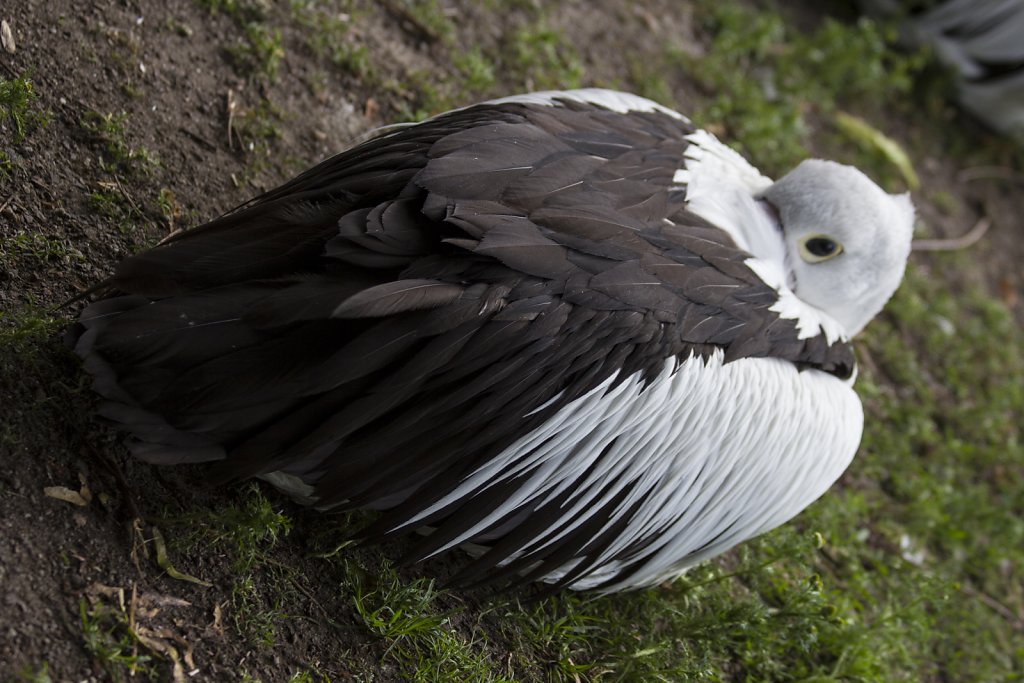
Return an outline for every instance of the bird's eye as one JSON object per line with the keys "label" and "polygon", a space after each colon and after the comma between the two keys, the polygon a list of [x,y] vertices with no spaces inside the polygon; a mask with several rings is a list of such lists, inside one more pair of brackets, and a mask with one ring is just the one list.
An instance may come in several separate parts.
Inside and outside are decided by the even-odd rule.
{"label": "bird's eye", "polygon": [[803,260],[811,264],[823,262],[839,255],[843,250],[842,244],[825,235],[815,234],[803,238],[799,241],[798,246],[800,255]]}

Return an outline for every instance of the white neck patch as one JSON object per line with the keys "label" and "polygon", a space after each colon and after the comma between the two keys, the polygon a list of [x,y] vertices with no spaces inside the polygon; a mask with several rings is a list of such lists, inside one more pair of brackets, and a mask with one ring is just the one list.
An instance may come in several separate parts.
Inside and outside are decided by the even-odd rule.
{"label": "white neck patch", "polygon": [[799,339],[806,339],[823,333],[829,344],[848,338],[842,325],[828,314],[798,298],[789,285],[785,248],[779,227],[758,204],[757,198],[772,185],[772,180],[763,175],[740,155],[706,131],[700,130],[686,137],[692,145],[686,150],[685,168],[676,171],[674,181],[685,191],[689,210],[728,233],[739,247],[753,255],[744,263],[767,284],[778,292],[780,300],[769,309],[781,317],[796,321]]}

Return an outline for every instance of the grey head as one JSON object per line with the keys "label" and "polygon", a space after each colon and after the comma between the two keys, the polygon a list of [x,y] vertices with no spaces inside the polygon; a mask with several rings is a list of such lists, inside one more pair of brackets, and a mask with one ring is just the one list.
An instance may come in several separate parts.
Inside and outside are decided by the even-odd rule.
{"label": "grey head", "polygon": [[882,308],[899,286],[910,250],[915,210],[908,196],[888,194],[856,168],[829,161],[812,159],[803,162],[764,191],[762,197],[777,211],[783,234],[787,268],[790,273],[794,292],[800,300],[823,311],[839,322],[850,336],[857,334]]}

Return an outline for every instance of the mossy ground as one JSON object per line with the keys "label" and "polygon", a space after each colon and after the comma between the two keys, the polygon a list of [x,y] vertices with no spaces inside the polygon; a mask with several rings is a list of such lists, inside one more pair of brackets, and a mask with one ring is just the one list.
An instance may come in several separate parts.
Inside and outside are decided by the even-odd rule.
{"label": "mossy ground", "polygon": [[[857,20],[845,3],[833,2],[831,18],[801,4],[743,1],[549,3],[527,1],[181,0],[140,13],[118,3],[89,9],[53,2],[45,9],[16,0],[11,12],[20,52],[0,57],[0,603],[0,678],[7,680],[188,680],[289,681],[1017,681],[1024,673],[1024,349],[1018,189],[1004,179],[1023,172],[1020,152],[958,116],[947,104],[948,82],[927,56],[893,51],[890,28]],[[894,192],[906,190],[907,176],[877,146],[851,136],[835,120],[840,112],[855,114],[902,145],[922,179],[916,195],[922,237],[962,232],[983,214],[996,223],[986,241],[964,254],[915,254],[901,291],[857,343],[868,426],[859,456],[838,485],[794,522],[656,589],[612,597],[566,593],[537,602],[530,589],[510,594],[459,593],[442,588],[459,556],[396,569],[402,545],[354,549],[345,533],[358,520],[306,511],[255,483],[210,489],[200,469],[158,471],[128,458],[118,436],[91,418],[95,399],[60,335],[76,309],[55,307],[93,282],[121,257],[221,212],[353,141],[374,125],[423,117],[489,96],[580,84],[631,89],[686,111],[773,175],[809,154],[857,164]],[[963,169],[994,168],[996,180],[966,180]],[[44,487],[64,487],[64,500],[45,495]]]}

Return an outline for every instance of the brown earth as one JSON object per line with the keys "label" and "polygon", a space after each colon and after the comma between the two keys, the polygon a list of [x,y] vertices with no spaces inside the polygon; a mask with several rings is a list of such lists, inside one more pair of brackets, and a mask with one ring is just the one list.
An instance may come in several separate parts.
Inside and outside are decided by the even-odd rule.
{"label": "brown earth", "polygon": [[[12,0],[0,7],[0,16],[13,27],[18,51],[0,54],[0,71],[7,79],[29,73],[51,122],[16,146],[0,132],[0,147],[15,160],[14,173],[0,183],[0,241],[30,245],[9,251],[0,274],[0,310],[8,317],[27,307],[69,321],[77,307],[48,312],[103,277],[119,259],[179,229],[216,216],[352,142],[369,129],[429,104],[420,90],[402,87],[419,72],[451,73],[452,52],[415,22],[386,9],[394,3],[360,3],[355,39],[368,46],[375,78],[360,78],[311,52],[284,5],[267,4],[268,22],[282,31],[285,58],[275,80],[242,75],[226,49],[242,38],[238,21],[187,0],[162,3]],[[215,584],[213,591],[167,577],[144,548],[143,535],[130,526],[137,515],[151,521],[240,499],[239,486],[210,490],[198,469],[157,470],[128,459],[120,436],[92,418],[93,402],[77,363],[53,332],[0,359],[0,681],[47,661],[53,680],[105,680],[83,645],[80,605],[136,600],[137,621],[201,672],[197,680],[238,680],[240,670],[256,671],[266,681],[284,680],[301,668],[317,667],[336,681],[374,670],[379,681],[398,678],[394,672],[379,668],[385,646],[367,636],[349,599],[332,590],[331,567],[311,555],[330,546],[321,530],[323,518],[274,498],[294,518],[296,528],[273,552],[305,577],[287,621],[279,625],[277,648],[258,648],[228,628],[230,560],[224,553],[178,552],[174,564]],[[951,208],[920,198],[921,216],[937,236],[960,233],[986,213],[998,227],[974,255],[982,265],[967,273],[1011,305],[1020,319],[1024,241],[1010,229],[1019,217],[1018,188],[998,181],[961,182],[961,164],[945,157],[940,142],[900,121],[888,122],[916,149],[935,149],[917,162],[925,187],[957,197]],[[565,32],[584,58],[586,84],[628,83],[625,45],[645,46],[667,36],[701,45],[688,8],[667,0],[635,3],[568,2],[548,9],[552,26]],[[447,3],[461,44],[497,46],[526,11],[513,8],[500,26],[470,1]],[[124,113],[125,138],[131,148],[148,150],[157,163],[132,162],[112,172],[102,143],[83,129],[90,112]],[[229,134],[228,120],[240,127],[265,98],[280,108],[279,136],[266,143],[254,133]],[[85,482],[93,499],[82,507],[44,495],[43,487],[60,486],[79,491]],[[114,215],[104,215],[89,195],[104,190],[122,198]],[[441,560],[404,571],[444,579],[450,560]],[[504,657],[494,614],[480,618],[493,633],[494,660]],[[493,94],[505,94],[531,84],[522,80],[495,85]],[[351,552],[398,557],[401,546]],[[798,20],[814,23],[816,12],[800,10]],[[681,74],[672,86],[683,93],[688,81]],[[444,599],[477,602],[473,594]],[[454,79],[447,94],[459,99]]]}

